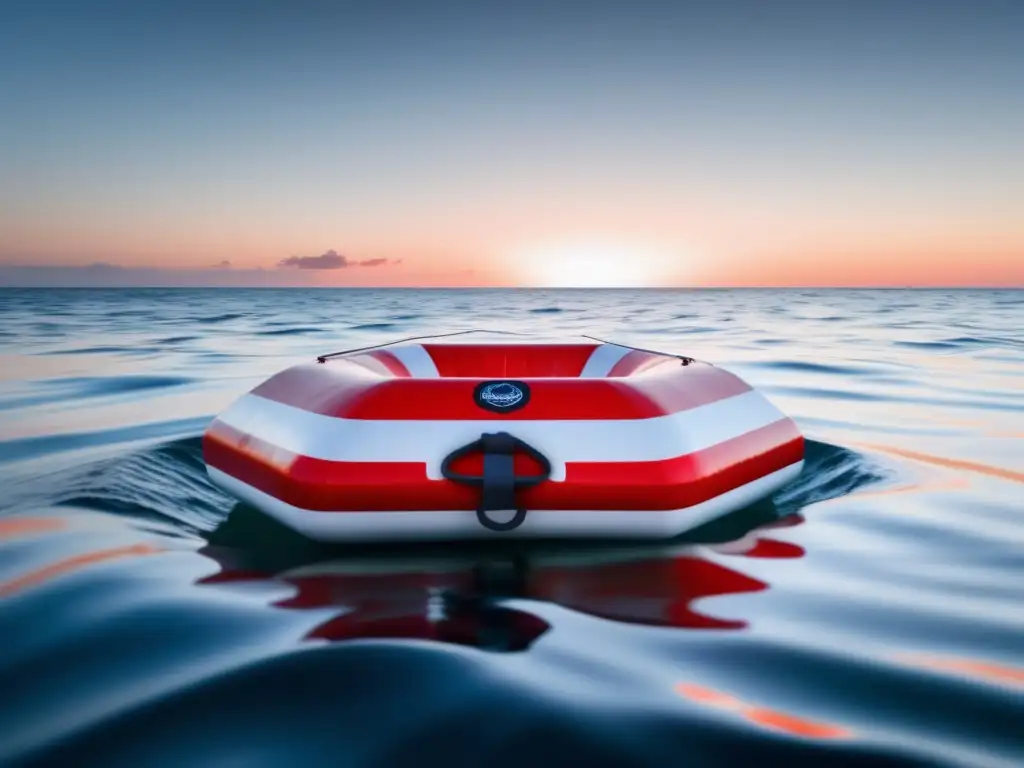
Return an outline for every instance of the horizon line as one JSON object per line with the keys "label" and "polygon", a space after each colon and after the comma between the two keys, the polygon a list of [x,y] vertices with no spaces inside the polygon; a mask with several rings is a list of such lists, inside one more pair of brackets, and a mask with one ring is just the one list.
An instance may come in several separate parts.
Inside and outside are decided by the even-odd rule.
{"label": "horizon line", "polygon": [[68,290],[77,291],[100,290],[270,290],[336,291],[340,290],[357,291],[482,291],[633,291],[763,290],[1000,290],[1015,291],[1024,290],[1024,283],[1018,285],[949,284],[929,285],[806,285],[796,284],[774,285],[727,285],[625,286],[505,286],[429,285],[418,286],[406,285],[185,285],[162,285],[158,284],[138,285],[76,285],[0,284],[0,290]]}

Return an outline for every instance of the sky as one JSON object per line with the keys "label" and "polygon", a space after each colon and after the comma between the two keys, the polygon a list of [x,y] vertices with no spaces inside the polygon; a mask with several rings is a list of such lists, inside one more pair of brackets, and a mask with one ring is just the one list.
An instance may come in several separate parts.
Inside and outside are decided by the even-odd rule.
{"label": "sky", "polygon": [[215,0],[166,3],[12,0],[0,12],[0,284],[528,286],[1024,285],[1024,3],[1015,0],[807,2],[494,2],[291,2]]}

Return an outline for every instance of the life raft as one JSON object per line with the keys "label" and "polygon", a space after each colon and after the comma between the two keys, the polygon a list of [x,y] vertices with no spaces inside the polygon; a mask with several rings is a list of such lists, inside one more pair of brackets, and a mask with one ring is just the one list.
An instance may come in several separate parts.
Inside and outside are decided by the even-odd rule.
{"label": "life raft", "polygon": [[802,471],[805,442],[796,424],[747,383],[726,370],[689,358],[590,339],[568,343],[456,343],[435,338],[429,342],[404,341],[325,356],[278,373],[235,402],[209,425],[202,444],[210,481],[228,493],[310,538],[326,541],[457,539],[498,536],[668,538],[769,497]]}

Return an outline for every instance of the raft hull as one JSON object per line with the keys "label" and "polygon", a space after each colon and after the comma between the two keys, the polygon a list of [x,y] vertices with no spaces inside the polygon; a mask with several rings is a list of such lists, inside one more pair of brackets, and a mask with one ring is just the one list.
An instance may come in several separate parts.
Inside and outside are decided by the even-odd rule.
{"label": "raft hull", "polygon": [[[605,344],[507,349],[466,345],[457,349],[414,345],[289,368],[242,397],[212,422],[203,439],[209,479],[227,493],[313,539],[332,542],[506,538],[669,538],[769,497],[801,473],[804,455],[804,440],[795,423],[736,375],[707,364]],[[475,514],[481,506],[481,489],[451,477],[482,478],[494,456],[464,456],[455,475],[444,464],[461,447],[495,432],[510,435],[545,461],[543,482],[514,490],[514,505],[526,514],[512,530],[492,530]],[[538,462],[517,450],[495,487],[536,474]],[[515,515],[511,504],[487,510],[486,518],[501,526]],[[510,370],[516,377],[493,378]]]}

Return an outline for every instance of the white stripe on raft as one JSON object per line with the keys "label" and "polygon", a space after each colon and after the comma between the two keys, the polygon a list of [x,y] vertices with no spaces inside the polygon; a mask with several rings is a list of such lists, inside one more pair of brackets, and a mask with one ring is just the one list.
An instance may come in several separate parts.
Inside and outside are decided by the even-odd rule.
{"label": "white stripe on raft", "polygon": [[602,344],[592,352],[579,376],[581,378],[605,378],[619,361],[632,351],[632,349],[613,344]]}
{"label": "white stripe on raft", "polygon": [[[666,538],[680,534],[727,513],[740,509],[761,498],[768,496],[798,476],[804,465],[801,461],[696,505],[684,509],[667,511],[563,510],[530,510],[521,526],[511,532],[496,532],[483,528],[472,511],[326,512],[299,509],[248,485],[212,467],[207,468],[211,481],[244,502],[264,512],[311,538],[327,541],[416,540],[565,536],[588,538],[617,537]],[[499,522],[507,518],[499,513],[491,513],[492,519]]]}
{"label": "white stripe on raft", "polygon": [[306,411],[252,394],[244,395],[217,418],[224,424],[291,453],[327,461],[426,462],[428,479],[441,479],[440,463],[448,453],[480,437],[481,433],[506,430],[540,450],[552,461],[552,481],[564,480],[566,462],[638,462],[667,460],[700,451],[787,418],[757,391],[752,390],[733,397],[664,416],[632,420],[484,420],[476,421],[368,420],[331,417]]}
{"label": "white stripe on raft", "polygon": [[416,344],[382,349],[388,351],[406,367],[412,377],[417,378],[439,378],[439,372],[433,359],[422,345]]}

